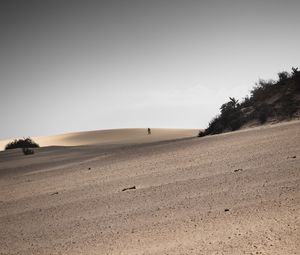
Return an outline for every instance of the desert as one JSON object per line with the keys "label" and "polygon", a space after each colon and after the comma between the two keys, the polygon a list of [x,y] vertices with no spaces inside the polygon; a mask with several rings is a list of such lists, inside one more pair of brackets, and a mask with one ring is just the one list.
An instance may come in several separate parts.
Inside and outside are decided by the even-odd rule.
{"label": "desert", "polygon": [[197,1],[163,0],[117,0],[15,1],[1,1],[0,10],[0,250],[1,255],[300,255],[300,32],[300,0],[267,0],[261,1],[237,0],[201,0]]}
{"label": "desert", "polygon": [[24,156],[20,150],[9,150],[0,152],[0,254],[263,254],[299,254],[300,232],[299,226],[300,204],[300,121],[294,121],[272,124],[212,136],[196,137],[197,130],[153,130],[151,137],[143,130],[138,129],[113,131],[120,134],[117,139],[107,131],[98,142],[84,134],[70,135],[70,141],[53,139],[53,147],[48,136],[46,146],[36,149],[34,155]]}

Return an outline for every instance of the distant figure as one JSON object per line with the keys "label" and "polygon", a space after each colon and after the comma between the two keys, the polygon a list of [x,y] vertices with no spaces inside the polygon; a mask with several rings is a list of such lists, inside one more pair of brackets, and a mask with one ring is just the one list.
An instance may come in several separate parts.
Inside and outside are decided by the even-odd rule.
{"label": "distant figure", "polygon": [[148,128],[148,135],[151,135],[151,130],[152,129]]}

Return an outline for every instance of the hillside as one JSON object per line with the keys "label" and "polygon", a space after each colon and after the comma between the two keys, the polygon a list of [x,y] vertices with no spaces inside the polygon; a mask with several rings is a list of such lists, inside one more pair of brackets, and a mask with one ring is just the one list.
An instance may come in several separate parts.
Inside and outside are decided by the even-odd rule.
{"label": "hillside", "polygon": [[296,68],[292,68],[292,73],[284,72],[278,73],[278,81],[269,80],[269,81],[260,80],[252,90],[250,96],[246,96],[242,102],[238,102],[235,98],[228,98],[231,100],[223,104],[220,108],[220,115],[219,115],[212,119],[207,128],[199,133],[199,136],[202,136],[216,134],[224,132],[237,130],[244,126],[248,126],[252,124],[263,124],[269,121],[280,121],[294,118],[299,116],[300,108],[300,71]]}
{"label": "hillside", "polygon": [[[24,156],[17,150],[0,151],[0,254],[16,254],[29,255],[52,254],[76,255],[83,254],[135,255],[144,254],[150,255],[248,254],[299,254],[300,220],[300,170],[300,121],[292,121],[285,123],[281,123],[213,136],[147,144],[121,145],[108,149],[102,145],[95,145],[72,147],[47,147],[37,148],[34,155]],[[123,190],[132,187],[136,189]]]}

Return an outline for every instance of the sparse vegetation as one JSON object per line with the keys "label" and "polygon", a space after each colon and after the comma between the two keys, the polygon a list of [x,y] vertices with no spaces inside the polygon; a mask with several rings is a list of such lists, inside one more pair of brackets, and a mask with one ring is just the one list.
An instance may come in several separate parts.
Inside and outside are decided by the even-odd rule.
{"label": "sparse vegetation", "polygon": [[198,134],[198,137],[202,137],[205,136],[205,131],[201,130],[200,130]]}
{"label": "sparse vegetation", "polygon": [[223,104],[220,108],[220,114],[212,119],[205,130],[199,132],[198,137],[216,134],[228,131],[233,131],[238,129],[250,121],[257,121],[262,124],[267,122],[270,118],[281,120],[292,118],[300,109],[300,71],[296,68],[292,68],[292,73],[284,72],[278,73],[278,81],[269,80],[269,81],[260,80],[250,92],[250,96],[246,96],[242,102],[230,97],[228,102]]}
{"label": "sparse vegetation", "polygon": [[30,155],[34,154],[34,150],[32,149],[26,148],[22,148],[22,151],[24,155]]}
{"label": "sparse vegetation", "polygon": [[[26,155],[30,154],[31,153],[29,152],[34,150],[29,150],[29,148],[37,148],[40,146],[29,137],[27,138],[19,139],[15,139],[15,140],[9,143],[5,146],[5,150],[20,148],[23,149],[23,153]],[[27,151],[25,152],[29,154],[26,154],[24,153],[24,149],[25,150]],[[31,154],[33,154],[32,152]]]}

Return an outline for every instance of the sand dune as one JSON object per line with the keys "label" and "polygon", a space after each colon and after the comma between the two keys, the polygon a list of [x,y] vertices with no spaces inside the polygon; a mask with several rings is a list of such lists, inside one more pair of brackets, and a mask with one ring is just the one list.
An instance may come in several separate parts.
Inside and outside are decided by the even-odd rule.
{"label": "sand dune", "polygon": [[[162,254],[209,254],[299,254],[300,245],[300,121],[291,122],[208,137],[176,140],[171,142],[140,143],[129,146],[127,142],[112,147],[101,144],[73,147],[47,147],[37,149],[35,155],[25,156],[18,150],[0,152],[0,254],[71,254]],[[121,191],[134,185],[136,189]]]}
{"label": "sand dune", "polygon": [[[197,136],[199,129],[177,129],[151,128],[151,135],[147,135],[147,129],[137,128],[133,128],[131,129],[120,129],[102,130],[82,132],[77,132],[58,135],[37,137],[33,137],[34,141],[35,141],[41,146],[77,146],[82,145],[103,144],[125,144],[142,143],[159,141],[176,139],[188,137],[193,137]],[[0,150],[4,148],[7,143],[12,140],[0,140]]]}

